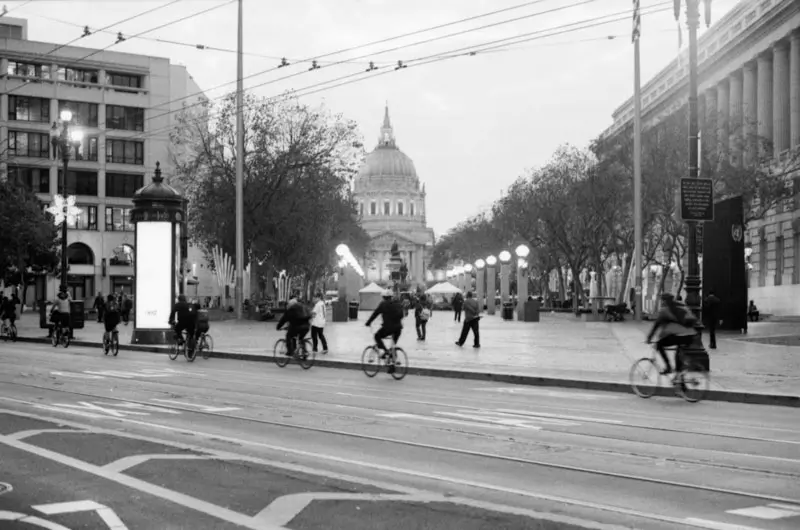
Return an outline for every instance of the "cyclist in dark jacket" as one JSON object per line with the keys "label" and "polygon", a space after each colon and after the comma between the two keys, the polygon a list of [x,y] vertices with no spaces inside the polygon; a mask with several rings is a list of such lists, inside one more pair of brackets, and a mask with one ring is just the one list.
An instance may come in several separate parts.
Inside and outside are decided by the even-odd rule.
{"label": "cyclist in dark jacket", "polygon": [[294,338],[297,337],[299,343],[304,340],[310,329],[311,312],[301,303],[295,298],[291,298],[287,304],[287,308],[277,325],[277,329],[280,331],[285,323],[289,324],[286,334],[287,355],[290,356],[294,354]]}
{"label": "cyclist in dark jacket", "polygon": [[188,303],[185,295],[179,295],[177,303],[173,307],[169,319],[169,324],[173,326],[180,345],[182,345],[182,331],[186,330],[189,341],[189,349],[194,352],[196,328],[197,316],[197,312],[195,308],[192,304]]}
{"label": "cyclist in dark jacket", "polygon": [[392,337],[394,344],[396,345],[401,335],[403,326],[402,321],[404,317],[404,310],[401,302],[393,297],[391,291],[386,290],[383,294],[383,300],[376,309],[367,321],[365,326],[369,327],[378,316],[382,317],[382,326],[374,336],[377,345],[383,352],[387,352],[383,339],[387,337]]}

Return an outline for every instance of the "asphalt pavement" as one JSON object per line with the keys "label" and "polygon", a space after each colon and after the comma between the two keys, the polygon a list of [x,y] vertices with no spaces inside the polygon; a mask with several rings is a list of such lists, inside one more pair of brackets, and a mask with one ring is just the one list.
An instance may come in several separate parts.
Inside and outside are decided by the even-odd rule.
{"label": "asphalt pavement", "polygon": [[800,527],[800,426],[795,408],[711,402],[692,404],[668,396],[643,400],[631,395],[410,376],[398,382],[383,374],[371,380],[357,371],[325,370],[217,359],[188,363],[146,353],[121,352],[119,357],[105,357],[97,349],[16,343],[0,345],[0,528],[113,529],[193,528],[382,529],[690,528],[779,530]]}

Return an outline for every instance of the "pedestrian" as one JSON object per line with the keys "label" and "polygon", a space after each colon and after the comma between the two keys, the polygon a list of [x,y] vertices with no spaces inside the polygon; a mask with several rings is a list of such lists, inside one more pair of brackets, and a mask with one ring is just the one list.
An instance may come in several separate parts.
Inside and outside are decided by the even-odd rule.
{"label": "pedestrian", "polygon": [[756,305],[752,299],[749,303],[747,315],[751,322],[754,322],[759,320],[760,313]]}
{"label": "pedestrian", "polygon": [[321,341],[322,345],[322,354],[328,354],[328,345],[324,333],[324,329],[326,322],[326,312],[327,308],[321,293],[317,293],[314,298],[314,305],[312,313],[311,326],[311,334],[313,350],[314,352],[318,352],[318,342]]}
{"label": "pedestrian", "polygon": [[426,330],[427,324],[432,315],[430,307],[425,295],[423,294],[418,299],[415,306],[415,317],[416,329],[418,337],[418,341],[426,341]]}
{"label": "pedestrian", "polygon": [[709,345],[710,349],[716,349],[716,328],[719,322],[719,315],[720,299],[715,294],[715,290],[710,290],[709,295],[704,301],[703,306],[703,315],[706,319],[706,324],[709,334]]}
{"label": "pedestrian", "polygon": [[480,336],[479,331],[480,309],[478,303],[473,297],[473,293],[471,291],[467,293],[467,298],[463,305],[464,313],[464,320],[460,337],[456,344],[461,347],[466,341],[469,331],[472,330],[473,336],[473,348],[480,348]]}
{"label": "pedestrian", "polygon": [[125,325],[127,326],[129,322],[130,316],[131,311],[133,306],[133,301],[124,293],[122,293],[121,301],[120,305],[121,315]]}
{"label": "pedestrian", "polygon": [[97,312],[97,322],[101,323],[103,322],[106,309],[106,302],[103,296],[102,292],[98,292],[96,297],[94,301],[93,307]]}
{"label": "pedestrian", "polygon": [[453,298],[452,302],[454,313],[454,321],[461,322],[462,312],[464,301],[462,294],[459,291]]}

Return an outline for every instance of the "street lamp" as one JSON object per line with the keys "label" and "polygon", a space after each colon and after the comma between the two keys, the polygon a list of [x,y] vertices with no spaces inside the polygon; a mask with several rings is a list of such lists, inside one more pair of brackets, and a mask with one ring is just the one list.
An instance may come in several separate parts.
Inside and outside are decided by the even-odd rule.
{"label": "street lamp", "polygon": [[496,289],[495,285],[496,277],[495,267],[497,263],[497,258],[491,254],[490,256],[486,258],[487,269],[486,278],[486,301],[487,313],[490,315],[494,315],[496,311],[495,298]]}
{"label": "street lamp", "polygon": [[524,245],[519,245],[515,250],[516,255],[520,258],[524,259],[528,257],[530,250],[527,246],[523,244]]}
{"label": "street lamp", "polygon": [[63,170],[61,180],[61,194],[54,197],[53,203],[48,210],[55,218],[56,225],[61,224],[61,271],[60,292],[67,293],[67,272],[68,268],[67,233],[68,224],[74,224],[76,218],[82,211],[75,206],[75,196],[67,196],[67,181],[68,167],[71,151],[80,145],[82,138],[82,132],[77,129],[70,130],[69,126],[72,119],[72,111],[65,109],[60,112],[60,131],[58,122],[54,122],[50,132],[50,138],[56,158],[60,154],[63,165]]}

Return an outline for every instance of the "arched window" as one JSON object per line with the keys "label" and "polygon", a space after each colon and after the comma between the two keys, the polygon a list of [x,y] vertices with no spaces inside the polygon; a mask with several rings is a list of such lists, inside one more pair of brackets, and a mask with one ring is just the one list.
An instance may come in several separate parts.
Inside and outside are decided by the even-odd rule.
{"label": "arched window", "polygon": [[404,215],[404,204],[402,201],[398,201],[397,206],[397,215],[402,216]]}
{"label": "arched window", "polygon": [[67,250],[69,264],[82,265],[94,265],[95,259],[94,254],[90,247],[82,243],[72,243]]}
{"label": "arched window", "polygon": [[410,216],[415,216],[415,202],[412,201],[410,204]]}

